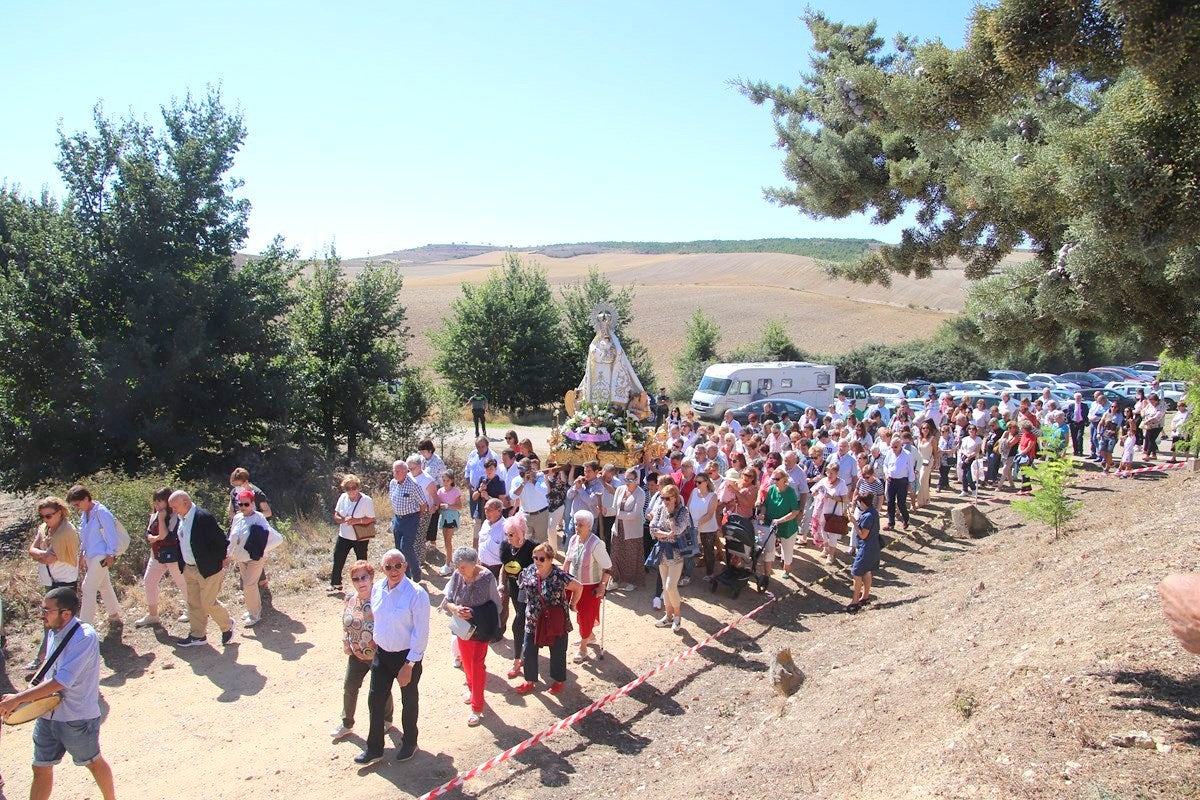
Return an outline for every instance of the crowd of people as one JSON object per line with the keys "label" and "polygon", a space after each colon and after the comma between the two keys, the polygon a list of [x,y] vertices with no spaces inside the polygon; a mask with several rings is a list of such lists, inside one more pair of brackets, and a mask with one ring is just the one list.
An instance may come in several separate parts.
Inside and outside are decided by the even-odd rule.
{"label": "crowd of people", "polygon": [[[969,404],[945,394],[911,409],[908,400],[862,408],[842,395],[823,415],[810,408],[800,420],[776,414],[769,403],[743,425],[728,414],[719,425],[696,420],[690,413],[666,417],[657,432],[666,454],[625,469],[609,464],[543,464],[531,441],[509,431],[498,454],[487,437],[479,436],[460,476],[447,468],[428,439],[408,459],[396,460],[387,492],[392,540],[377,569],[368,559],[368,545],[385,520],[355,474],[344,475],[331,519],[336,526],[329,591],[342,598],[343,648],[347,658],[340,720],[330,735],[335,742],[353,733],[360,689],[369,674],[367,747],[354,761],[365,766],[382,758],[385,731],[393,725],[393,684],[401,694],[400,762],[413,757],[418,747],[419,687],[431,624],[430,578],[447,578],[437,610],[446,617],[451,662],[464,673],[468,726],[478,726],[486,713],[487,655],[495,645],[510,649],[511,663],[505,672],[515,696],[540,690],[540,649],[549,651],[549,693],[564,691],[572,633],[575,665],[592,659],[606,592],[630,595],[647,588],[661,628],[683,633],[686,613],[682,592],[701,567],[707,580],[732,567],[751,568],[761,590],[769,586],[778,562],[783,582],[799,583],[798,554],[811,547],[816,563],[835,571],[848,556],[852,585],[848,613],[873,602],[872,579],[880,564],[881,530],[906,529],[935,493],[975,494],[982,489],[1029,487],[1027,469],[1049,444],[1095,460],[1107,471],[1119,446],[1126,471],[1136,455],[1154,460],[1166,408],[1155,393],[1120,411],[1098,392],[1090,403],[1079,394],[1062,408],[1053,398]],[[46,591],[47,636],[28,671],[46,667],[57,635],[74,621],[83,632],[41,681],[70,700],[77,691],[90,698],[51,712],[35,725],[35,780],[69,751],[78,764],[100,765],[97,716],[84,736],[68,725],[90,712],[97,598],[114,626],[124,618],[108,573],[126,535],[114,516],[82,486],[74,486],[64,500],[48,496],[36,505],[40,524],[28,551]],[[181,648],[206,644],[210,618],[227,646],[233,637],[233,620],[219,596],[228,566],[234,563],[245,604],[244,627],[261,621],[265,555],[280,542],[266,495],[241,467],[232,474],[224,524],[185,493],[164,487],[153,493],[143,534],[151,548],[144,576],[147,612],[135,625],[160,626],[161,581],[169,575],[187,606],[176,620],[190,629],[175,642]],[[756,555],[748,562],[726,550],[722,530],[739,523],[754,527]],[[111,796],[112,775],[105,765],[92,768],[104,796]],[[1181,401],[1170,434],[1177,440],[1189,411]],[[27,699],[34,689],[0,699],[0,710]],[[350,553],[350,592],[341,582]]]}

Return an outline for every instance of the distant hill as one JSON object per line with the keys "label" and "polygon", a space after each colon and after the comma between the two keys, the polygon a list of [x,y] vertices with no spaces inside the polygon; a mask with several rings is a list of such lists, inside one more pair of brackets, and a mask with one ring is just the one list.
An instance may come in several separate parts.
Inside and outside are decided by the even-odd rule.
{"label": "distant hill", "polygon": [[[571,243],[509,248],[518,251],[553,258],[570,258],[579,256],[618,253],[658,255],[668,254],[773,253],[798,255],[824,261],[850,261],[869,249],[880,246],[882,242],[871,239],[794,238],[768,238],[744,240],[702,240],[686,242],[658,242],[614,241]],[[505,249],[492,246],[456,244],[429,244],[424,246],[369,256],[344,259],[343,264],[349,269],[360,267],[368,262],[419,265],[438,263],[473,257]]]}

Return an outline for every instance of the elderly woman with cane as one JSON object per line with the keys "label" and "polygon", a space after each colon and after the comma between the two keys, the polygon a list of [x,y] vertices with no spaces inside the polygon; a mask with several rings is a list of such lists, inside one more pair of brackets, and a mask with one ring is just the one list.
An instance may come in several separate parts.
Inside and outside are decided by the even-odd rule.
{"label": "elderly woman with cane", "polygon": [[573,514],[575,530],[565,553],[564,569],[582,585],[582,594],[576,604],[576,619],[579,626],[580,639],[577,652],[572,659],[574,663],[581,663],[588,658],[587,646],[594,642],[594,627],[599,618],[600,606],[605,594],[612,571],[612,563],[603,543],[593,531],[595,521],[592,512],[582,509]]}

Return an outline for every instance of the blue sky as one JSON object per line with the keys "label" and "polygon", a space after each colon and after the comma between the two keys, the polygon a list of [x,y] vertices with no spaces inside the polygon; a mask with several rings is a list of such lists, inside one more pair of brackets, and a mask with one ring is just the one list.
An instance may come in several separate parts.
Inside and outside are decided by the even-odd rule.
{"label": "blue sky", "polygon": [[[219,83],[226,105],[241,107],[250,133],[233,169],[253,207],[246,250],[258,251],[278,233],[307,256],[333,242],[344,257],[360,256],[439,241],[508,246],[599,240],[677,240],[787,236],[867,236],[895,241],[900,227],[876,228],[863,219],[815,221],[763,201],[761,189],[782,183],[781,152],[773,148],[770,113],[746,100],[726,82],[739,77],[795,85],[808,63],[810,40],[801,19],[803,3],[733,2],[485,3],[23,3],[0,0],[0,24],[6,33],[0,61],[7,75],[0,132],[0,179],[27,192],[63,192],[54,165],[59,122],[69,133],[90,127],[92,106],[100,100],[109,114],[159,121],[158,108],[172,98]],[[972,3],[958,0],[899,2],[813,2],[832,18],[854,23],[875,18],[886,39],[899,32],[961,44]]]}

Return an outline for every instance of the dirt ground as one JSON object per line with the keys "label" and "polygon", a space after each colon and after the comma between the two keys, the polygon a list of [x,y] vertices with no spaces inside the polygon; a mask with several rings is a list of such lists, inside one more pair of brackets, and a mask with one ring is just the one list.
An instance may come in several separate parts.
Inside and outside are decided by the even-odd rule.
{"label": "dirt ground", "polygon": [[[983,538],[959,539],[946,530],[945,511],[960,498],[944,494],[916,515],[913,529],[888,541],[872,607],[852,617],[841,610],[850,590],[846,571],[827,572],[805,548],[800,588],[773,582],[780,598],[756,618],[566,732],[498,767],[456,795],[501,798],[605,796],[740,797],[1039,798],[1196,797],[1200,716],[1197,659],[1183,652],[1165,628],[1154,587],[1165,573],[1200,567],[1200,544],[1194,523],[1200,480],[1190,471],[1081,482],[1082,513],[1060,540],[1017,519],[1004,497],[984,507],[995,531]],[[436,617],[422,681],[421,753],[405,765],[389,759],[365,771],[352,765],[367,725],[364,688],[355,737],[333,745],[326,734],[337,721],[341,693],[340,602],[313,590],[276,598],[259,628],[238,631],[234,646],[174,650],[164,634],[128,629],[103,639],[103,742],[122,794],[141,797],[272,798],[282,793],[349,798],[420,794],[629,681],[762,601],[752,590],[733,600],[696,581],[684,589],[686,626],[682,637],[654,628],[649,589],[614,595],[606,607],[606,658],[574,666],[564,695],[515,696],[503,676],[510,647],[504,642],[490,652],[487,711],[481,728],[466,727],[461,674],[452,667],[444,621]],[[30,751],[29,726],[5,730],[0,755],[8,798],[26,796]],[[772,653],[787,645],[807,677],[798,694],[785,701],[774,695],[767,669]],[[97,797],[86,771],[66,764],[57,770],[56,798]],[[1150,749],[1113,744],[1133,731],[1149,734]],[[29,654],[10,636],[8,677]],[[444,580],[428,579],[435,603]]]}

